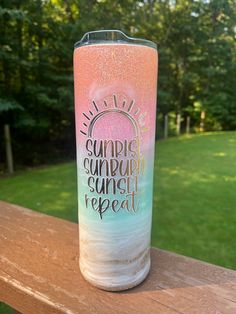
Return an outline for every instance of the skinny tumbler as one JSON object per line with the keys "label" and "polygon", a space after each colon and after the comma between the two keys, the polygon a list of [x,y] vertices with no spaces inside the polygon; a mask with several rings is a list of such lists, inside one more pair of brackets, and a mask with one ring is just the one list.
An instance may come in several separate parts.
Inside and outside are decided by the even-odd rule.
{"label": "skinny tumbler", "polygon": [[157,70],[157,52],[156,45],[152,42],[147,40],[131,38],[117,30],[106,30],[86,33],[81,40],[75,44],[74,57],[74,80],[76,123],[79,223],[80,251],[80,270],[85,279],[93,285],[105,290],[116,291],[128,289],[141,283],[148,274],[150,267],[150,245],[152,214],[153,176],[156,110]]}

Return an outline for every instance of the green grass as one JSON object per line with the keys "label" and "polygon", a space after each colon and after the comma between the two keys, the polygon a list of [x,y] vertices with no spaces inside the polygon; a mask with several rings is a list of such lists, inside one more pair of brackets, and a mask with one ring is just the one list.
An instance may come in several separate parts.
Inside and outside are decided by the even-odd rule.
{"label": "green grass", "polygon": [[12,314],[12,310],[9,306],[2,302],[0,302],[0,313],[3,314]]}
{"label": "green grass", "polygon": [[154,208],[152,245],[156,246],[230,268],[236,268],[236,252],[235,248],[236,230],[236,133],[231,131],[226,133],[212,133],[174,139],[158,143],[156,153]]}
{"label": "green grass", "polygon": [[77,222],[77,198],[76,191],[77,187],[76,178],[76,166],[74,162],[72,163],[68,163],[45,167],[19,173],[11,177],[5,178],[0,180],[0,199],[27,207],[50,215]]}
{"label": "green grass", "polygon": [[[231,268],[236,268],[236,253],[235,249],[236,229],[236,132],[224,132],[220,133],[210,133],[157,142],[155,172],[153,225],[152,234],[152,245],[182,254]],[[0,199],[25,206],[32,209],[73,221],[77,221],[76,170],[76,163],[67,163],[19,173],[12,177],[0,179]]]}

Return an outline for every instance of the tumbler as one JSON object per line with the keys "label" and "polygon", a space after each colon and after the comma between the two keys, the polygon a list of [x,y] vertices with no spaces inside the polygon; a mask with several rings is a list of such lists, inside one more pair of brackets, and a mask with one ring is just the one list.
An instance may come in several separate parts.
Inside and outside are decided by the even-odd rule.
{"label": "tumbler", "polygon": [[115,291],[123,290],[136,286],[146,278],[150,268],[150,247],[152,212],[153,180],[156,110],[157,72],[157,49],[155,43],[142,39],[130,38],[120,31],[116,30],[104,30],[86,33],[79,42],[75,43],[74,58],[74,78],[76,134],[79,221],[80,269],[83,277],[93,285],[104,290]]}

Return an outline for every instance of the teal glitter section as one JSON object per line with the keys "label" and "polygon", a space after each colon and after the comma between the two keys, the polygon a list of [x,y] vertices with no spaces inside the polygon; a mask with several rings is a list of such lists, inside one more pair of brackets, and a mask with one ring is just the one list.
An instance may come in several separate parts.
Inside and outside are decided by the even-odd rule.
{"label": "teal glitter section", "polygon": [[[134,211],[121,208],[118,212],[114,212],[110,207],[102,214],[102,220],[99,212],[92,209],[91,202],[91,198],[97,198],[107,199],[111,202],[115,199],[119,200],[118,201],[120,205],[122,201],[127,200],[126,195],[118,193],[114,194],[99,194],[95,192],[90,192],[87,182],[88,180],[88,175],[86,175],[84,170],[82,167],[78,167],[78,182],[79,192],[78,190],[79,197],[78,201],[79,209],[79,219],[80,223],[84,219],[88,220],[92,222],[100,221],[118,221],[116,222],[126,221],[132,218],[133,223],[137,219],[144,214],[151,217],[152,211],[153,182],[153,158],[148,158],[149,161],[143,174],[139,176],[138,185],[138,189],[137,193],[135,197],[135,203],[139,202],[138,210],[135,213]],[[88,205],[86,209],[85,198],[86,193],[89,198]],[[119,178],[118,176],[114,177],[118,180]],[[77,164],[81,165],[80,160]],[[131,200],[131,196],[127,198]],[[131,201],[128,203],[131,204]]]}

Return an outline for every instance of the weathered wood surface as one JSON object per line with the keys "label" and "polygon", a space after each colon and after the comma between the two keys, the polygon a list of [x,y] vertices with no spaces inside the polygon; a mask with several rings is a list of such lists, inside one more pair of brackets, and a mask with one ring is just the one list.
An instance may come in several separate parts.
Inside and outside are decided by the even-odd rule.
{"label": "weathered wood surface", "polygon": [[83,279],[80,273],[78,263],[79,250],[77,225],[72,223],[38,213],[21,207],[0,202],[0,299],[22,313],[44,313],[120,313],[124,314],[137,313],[220,313],[236,313],[236,272],[192,259],[157,249],[152,249],[152,266],[150,274],[145,282],[136,288],[119,293],[105,292],[94,288]]}

